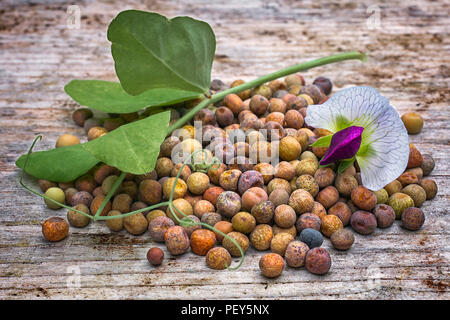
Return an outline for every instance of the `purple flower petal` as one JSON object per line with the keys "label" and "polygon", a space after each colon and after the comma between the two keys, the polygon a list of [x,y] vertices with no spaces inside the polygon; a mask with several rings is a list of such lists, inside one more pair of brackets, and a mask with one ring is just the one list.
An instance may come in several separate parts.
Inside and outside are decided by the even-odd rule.
{"label": "purple flower petal", "polygon": [[331,140],[331,143],[327,151],[320,162],[321,165],[326,165],[335,162],[339,160],[352,158],[358,151],[360,147],[361,143],[361,136],[364,129],[363,127],[355,126],[351,126],[347,128],[339,131],[334,134]]}

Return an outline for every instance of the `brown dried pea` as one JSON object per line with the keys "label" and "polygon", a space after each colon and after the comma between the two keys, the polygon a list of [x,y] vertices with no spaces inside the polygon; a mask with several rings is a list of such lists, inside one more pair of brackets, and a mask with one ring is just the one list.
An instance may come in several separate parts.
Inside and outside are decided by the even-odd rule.
{"label": "brown dried pea", "polygon": [[158,209],[154,209],[156,210],[153,210],[148,213],[147,212],[146,218],[148,222],[149,223],[156,218],[162,216],[162,217],[166,217],[166,215],[164,211]]}
{"label": "brown dried pea", "polygon": [[222,246],[234,257],[240,257],[241,255],[240,251],[239,250],[233,242],[228,238],[229,237],[230,237],[236,241],[239,245],[243,251],[244,255],[247,250],[248,250],[249,246],[249,240],[247,236],[239,232],[234,231],[227,234],[227,236],[229,236],[224,238],[222,242]]}
{"label": "brown dried pea", "polygon": [[187,190],[187,186],[186,182],[182,179],[178,179],[177,182],[175,177],[171,177],[166,180],[163,184],[162,190],[164,198],[165,199],[169,199],[174,183],[176,182],[176,184],[174,192],[173,199],[183,198],[186,194]]}
{"label": "brown dried pea", "polygon": [[[105,196],[103,195],[97,195],[92,201],[90,205],[90,211],[92,215],[95,215],[97,211],[100,207],[105,198]],[[101,216],[106,216],[107,214],[111,209],[111,203],[112,202],[108,201],[105,206],[100,215]]]}
{"label": "brown dried pea", "polygon": [[67,237],[69,230],[69,225],[63,218],[57,217],[52,217],[48,219],[42,224],[42,232],[44,236],[48,241],[55,242],[60,241]]}
{"label": "brown dried pea", "polygon": [[[180,219],[184,218],[184,217],[178,210],[182,212],[185,216],[193,215],[193,209],[190,203],[186,200],[182,198],[180,198],[173,201],[173,210],[176,216]],[[177,220],[173,215],[170,209],[170,207],[167,207],[166,213],[167,217],[168,217],[173,220],[175,224],[179,224]]]}
{"label": "brown dried pea", "polygon": [[123,223],[126,230],[131,234],[135,235],[139,235],[143,233],[147,230],[148,225],[148,221],[147,220],[142,213],[137,213],[130,216],[125,217]]}
{"label": "brown dried pea", "polygon": [[[70,225],[74,227],[81,228],[85,227],[89,224],[91,220],[90,218],[72,210],[68,210],[67,215],[67,219]],[[87,214],[90,214],[89,208],[85,205],[83,204],[79,204],[73,207],[73,208],[79,211],[81,211]]]}
{"label": "brown dried pea", "polygon": [[416,207],[421,207],[424,202],[425,202],[426,198],[426,193],[425,191],[420,185],[416,184],[410,184],[402,189],[401,192],[408,195],[413,199],[415,208]]}
{"label": "brown dried pea", "polygon": [[334,187],[332,186],[328,186],[320,191],[316,197],[316,201],[320,203],[327,209],[333,206],[339,199],[339,194],[338,190]]}
{"label": "brown dried pea", "polygon": [[[124,225],[124,219],[122,218],[114,218],[116,219],[112,219],[106,220],[106,226],[112,231],[117,232],[122,230]],[[116,210],[111,210],[110,212],[109,210],[108,216],[119,216],[123,214],[120,211]]]}
{"label": "brown dried pea", "polygon": [[130,212],[130,207],[132,202],[132,198],[127,194],[123,193],[115,196],[113,200],[112,206],[112,210],[117,210],[121,212],[121,213],[125,213]]}
{"label": "brown dried pea", "polygon": [[425,191],[426,193],[426,199],[429,200],[433,199],[436,196],[437,192],[437,185],[435,181],[431,179],[426,178],[421,180],[420,185]]}
{"label": "brown dried pea", "polygon": [[262,256],[259,262],[259,267],[263,275],[269,278],[274,278],[279,276],[282,272],[284,268],[285,264],[284,260],[279,254],[273,253],[269,253]]}

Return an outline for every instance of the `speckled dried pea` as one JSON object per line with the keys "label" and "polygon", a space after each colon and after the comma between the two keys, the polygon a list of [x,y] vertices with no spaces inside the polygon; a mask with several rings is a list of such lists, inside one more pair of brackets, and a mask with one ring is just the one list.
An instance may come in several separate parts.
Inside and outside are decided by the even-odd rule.
{"label": "speckled dried pea", "polygon": [[230,254],[225,248],[221,247],[216,247],[209,250],[206,255],[206,263],[209,268],[216,270],[222,270],[230,266],[231,262],[231,256]]}
{"label": "speckled dried pea", "polygon": [[[92,201],[90,205],[90,211],[92,215],[95,215],[100,207],[105,198],[105,196],[103,195],[97,195]],[[100,216],[106,216],[107,214],[111,209],[111,202],[109,201],[107,201],[105,206],[101,213],[100,212]]]}
{"label": "speckled dried pea", "polygon": [[137,213],[130,216],[125,217],[123,221],[124,226],[125,228],[130,234],[135,235],[139,235],[143,233],[147,230],[148,226],[148,222],[144,215],[141,213]]}
{"label": "speckled dried pea", "polygon": [[404,187],[411,184],[416,184],[420,181],[419,180],[415,173],[409,172],[404,172],[404,173],[397,178],[397,179],[402,185]]}
{"label": "speckled dried pea", "polygon": [[334,171],[331,168],[327,167],[318,168],[314,175],[314,178],[320,188],[324,188],[332,185],[335,179],[336,175]]}
{"label": "speckled dried pea", "polygon": [[213,212],[216,210],[215,209],[214,205],[210,202],[206,200],[198,200],[200,201],[196,201],[193,207],[193,211],[195,216],[199,218],[205,213],[209,212]]}
{"label": "speckled dried pea", "polygon": [[242,173],[241,171],[236,169],[231,169],[233,170],[227,170],[223,172],[220,176],[219,180],[220,186],[224,189],[228,191],[237,191],[238,183],[240,177]]}
{"label": "speckled dried pea", "polygon": [[317,216],[315,214],[309,213],[305,213],[301,215],[300,215],[295,223],[296,229],[300,234],[304,229],[313,229],[319,231],[321,226],[321,219]]}
{"label": "speckled dried pea", "polygon": [[387,191],[383,188],[382,189],[375,191],[373,191],[377,199],[377,204],[382,204],[386,203],[389,197],[389,195]]}
{"label": "speckled dried pea", "polygon": [[[106,221],[106,226],[112,231],[117,232],[122,230],[123,228],[123,218],[114,218],[116,219],[111,219]],[[108,212],[108,216],[119,216],[123,214],[120,211],[116,210],[112,210]]]}
{"label": "speckled dried pea", "polygon": [[168,217],[160,216],[159,216],[149,222],[149,226],[148,228],[150,236],[154,241],[159,242],[164,242],[164,235],[169,228],[175,226],[174,222],[170,219]]}
{"label": "speckled dried pea", "polygon": [[326,215],[321,221],[321,229],[322,234],[329,238],[336,231],[340,229],[343,229],[343,224],[342,222],[337,216],[333,215]]}
{"label": "speckled dried pea", "polygon": [[414,147],[410,146],[410,150],[408,162],[407,167],[408,169],[411,168],[419,167],[422,163],[423,162],[423,158],[419,150]]}
{"label": "speckled dried pea", "polygon": [[401,218],[401,215],[404,210],[409,207],[413,207],[414,206],[414,202],[412,198],[408,195],[400,192],[397,192],[390,196],[389,200],[388,201],[388,205],[392,207],[395,213],[396,217],[397,220]]}
{"label": "speckled dried pea", "polygon": [[[233,226],[231,222],[225,221],[218,221],[214,226],[215,229],[224,233],[225,234],[227,234],[233,231]],[[217,242],[220,243],[221,243],[224,237],[223,235],[217,232],[215,232]]]}
{"label": "speckled dried pea", "polygon": [[389,196],[393,195],[393,194],[401,191],[402,187],[401,183],[397,180],[394,180],[385,186],[384,189],[387,191]]}
{"label": "speckled dried pea", "polygon": [[[174,214],[172,212],[169,207],[167,207],[166,214],[167,216],[175,222],[175,224],[179,224],[176,218],[177,216],[180,220],[181,219],[185,216],[193,215],[193,209],[190,203],[186,200],[182,198],[180,198],[173,201],[173,208]],[[174,216],[175,213],[176,217]]]}
{"label": "speckled dried pea", "polygon": [[[143,180],[139,186],[140,198],[147,203],[151,204],[155,204],[161,201],[161,198],[159,201],[155,202],[158,198],[158,190],[161,190],[161,185],[157,182],[153,180]],[[172,189],[176,181],[176,185],[174,190],[173,199],[183,198],[187,192],[187,186],[186,182],[182,179],[176,179],[175,177],[171,177],[164,182],[162,186],[162,192],[164,199],[169,199]],[[159,188],[155,183],[159,184]],[[155,191],[152,191],[154,187]],[[152,201],[153,203],[148,202]]]}
{"label": "speckled dried pea", "polygon": [[273,237],[273,231],[271,226],[267,224],[258,224],[250,234],[250,241],[254,248],[257,250],[263,251],[269,249],[271,241]]}
{"label": "speckled dried pea", "polygon": [[276,253],[284,257],[288,244],[294,240],[293,236],[287,233],[280,233],[273,237],[270,244],[270,250],[274,253]]}
{"label": "speckled dried pea", "polygon": [[296,214],[293,208],[287,205],[283,204],[276,207],[274,215],[274,221],[276,225],[282,228],[289,228],[295,225],[296,219]]}
{"label": "speckled dried pea", "polygon": [[256,221],[258,224],[262,224],[269,223],[272,219],[274,215],[275,211],[275,207],[273,203],[269,201],[265,201],[253,206],[253,207],[251,211],[252,216],[255,217]]}
{"label": "speckled dried pea", "polygon": [[289,182],[283,179],[278,178],[274,178],[268,183],[267,187],[267,191],[269,195],[275,190],[277,189],[281,189],[285,190],[288,194],[291,194],[291,187]]}
{"label": "speckled dried pea", "polygon": [[180,255],[188,251],[190,246],[189,238],[185,230],[180,226],[173,226],[168,228],[164,235],[164,240],[168,251],[173,255]]}
{"label": "speckled dried pea", "polygon": [[190,237],[190,244],[192,252],[195,254],[202,256],[206,255],[209,250],[215,246],[216,242],[216,238],[215,233],[209,230],[205,229],[199,229],[194,231],[193,231]]}
{"label": "speckled dried pea", "polygon": [[205,223],[211,226],[213,226],[217,223],[221,221],[222,221],[222,216],[218,213],[214,212],[210,212],[202,215],[201,220],[202,223]]}
{"label": "speckled dried pea", "polygon": [[252,232],[256,226],[256,218],[249,213],[244,211],[238,213],[233,217],[231,221],[233,229],[236,231],[246,234],[248,234]]}
{"label": "speckled dried pea", "polygon": [[303,174],[297,178],[295,182],[296,188],[297,189],[302,189],[309,192],[314,198],[319,192],[319,186],[314,177],[308,174]]}
{"label": "speckled dried pea", "polygon": [[308,174],[312,176],[314,176],[315,173],[319,167],[318,162],[317,160],[312,159],[308,158],[310,159],[304,159],[300,161],[297,165],[295,169],[295,173],[298,177],[304,174]]}
{"label": "speckled dried pea", "polygon": [[401,116],[401,120],[402,120],[408,132],[408,134],[415,134],[420,133],[423,127],[423,119],[418,112],[407,112]]}
{"label": "speckled dried pea", "polygon": [[309,192],[306,191],[302,189],[297,189],[299,190],[296,190],[290,195],[289,204],[295,211],[297,214],[301,214],[306,212],[310,212],[313,208],[314,204],[314,199]]}
{"label": "speckled dried pea", "polygon": [[308,271],[314,274],[321,275],[325,274],[330,270],[331,266],[331,257],[326,249],[320,247],[316,247],[308,251],[306,257],[305,262],[305,266]]}
{"label": "speckled dried pea", "polygon": [[234,257],[238,257],[242,256],[238,248],[232,241],[227,237],[229,237],[235,240],[239,245],[245,254],[249,247],[249,240],[247,236],[239,232],[234,231],[227,234],[227,236],[229,236],[224,238],[222,242],[222,246]]}

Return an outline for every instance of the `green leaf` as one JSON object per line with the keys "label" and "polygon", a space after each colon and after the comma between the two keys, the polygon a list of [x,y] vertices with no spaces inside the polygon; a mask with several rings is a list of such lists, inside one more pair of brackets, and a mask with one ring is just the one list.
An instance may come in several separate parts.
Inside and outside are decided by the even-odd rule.
{"label": "green leaf", "polygon": [[[59,182],[67,182],[72,181],[87,172],[100,161],[83,148],[81,144],[52,149],[46,151],[32,152],[29,157],[26,168],[26,172],[36,178]],[[25,160],[28,154],[24,154],[16,162],[16,164],[19,168],[24,169]]]}
{"label": "green leaf", "polygon": [[112,42],[111,49],[115,64],[116,73],[125,91],[132,95],[138,95],[150,89],[161,88],[171,88],[203,94],[209,89],[212,64],[214,57],[216,43],[214,33],[209,25],[205,22],[196,20],[189,17],[178,17],[169,20],[165,17],[156,13],[133,10],[120,12],[110,24],[108,30],[108,39]]}
{"label": "green leaf", "polygon": [[161,106],[173,104],[197,98],[199,97],[199,93],[195,92],[169,88],[157,88],[146,91],[144,93],[134,96],[130,95],[124,91],[120,83],[97,80],[71,80],[64,88],[67,94],[80,104],[96,110],[112,113],[129,113],[137,111],[149,106]]}
{"label": "green leaf", "polygon": [[329,147],[331,143],[331,140],[333,135],[331,133],[330,135],[324,136],[315,141],[314,143],[309,146],[313,147]]}
{"label": "green leaf", "polygon": [[340,161],[339,163],[338,170],[338,174],[340,174],[350,167],[354,162],[355,160],[354,156],[353,158],[349,159],[345,159]]}
{"label": "green leaf", "polygon": [[122,171],[137,174],[143,174],[153,170],[160,150],[160,146],[167,134],[170,118],[170,111],[165,111],[149,117],[120,127],[103,136],[82,145],[84,149],[100,160]]}

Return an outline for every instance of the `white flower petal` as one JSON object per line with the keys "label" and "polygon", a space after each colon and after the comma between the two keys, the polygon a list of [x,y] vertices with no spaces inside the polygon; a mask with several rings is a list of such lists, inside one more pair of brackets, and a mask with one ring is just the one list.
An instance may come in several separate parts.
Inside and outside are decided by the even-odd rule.
{"label": "white flower petal", "polygon": [[398,114],[390,104],[388,99],[380,95],[376,89],[369,87],[354,87],[344,89],[333,95],[323,105],[312,105],[308,107],[305,120],[308,125],[318,128],[323,128],[335,132],[351,125],[364,127],[363,138],[363,145],[369,145],[370,151],[363,155],[357,155],[356,158],[361,169],[362,184],[370,190],[379,190],[402,174],[406,167],[409,155],[409,141],[407,132]]}

